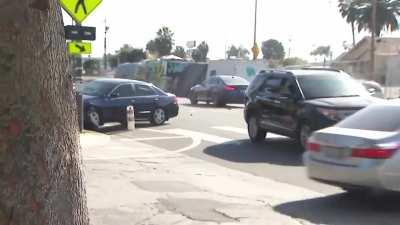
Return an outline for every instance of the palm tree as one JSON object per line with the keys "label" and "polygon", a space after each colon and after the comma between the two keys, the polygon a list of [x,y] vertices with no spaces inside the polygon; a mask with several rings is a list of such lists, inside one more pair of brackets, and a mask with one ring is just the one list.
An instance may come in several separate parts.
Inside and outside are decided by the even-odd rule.
{"label": "palm tree", "polygon": [[[339,0],[339,9],[343,17],[347,19],[345,20],[352,25],[353,37],[353,42],[355,42],[355,34],[354,36],[355,24],[359,25],[358,26],[358,31],[367,30],[372,31],[372,4],[371,0]],[[383,30],[387,30],[392,32],[398,30],[400,28],[396,17],[400,16],[400,0],[377,0],[377,17],[375,34],[379,37]]]}
{"label": "palm tree", "polygon": [[[400,0],[377,0],[376,17],[376,27],[375,34],[379,37],[382,31],[385,30],[392,32],[400,29],[397,19],[398,16],[400,16]],[[372,6],[371,2],[364,2],[359,9],[360,14],[358,18],[358,31],[364,30],[368,30],[372,32]]]}
{"label": "palm tree", "polygon": [[355,23],[357,22],[357,18],[359,14],[358,11],[358,9],[356,7],[355,1],[351,1],[351,2],[344,0],[339,0],[339,10],[343,18],[345,18],[347,22],[351,24],[352,33],[353,41],[353,46],[355,46]]}

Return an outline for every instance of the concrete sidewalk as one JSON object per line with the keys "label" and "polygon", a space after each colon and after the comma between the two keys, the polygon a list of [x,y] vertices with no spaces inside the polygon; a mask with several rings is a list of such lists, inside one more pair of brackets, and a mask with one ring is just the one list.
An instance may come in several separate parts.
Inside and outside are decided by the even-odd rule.
{"label": "concrete sidewalk", "polygon": [[134,225],[208,224],[289,225],[311,224],[273,211],[273,206],[288,202],[322,196],[309,190],[286,184],[281,183],[233,170],[180,154],[171,152],[127,139],[123,139],[117,136],[90,133],[81,135],[81,142],[85,163],[91,224],[96,225]]}

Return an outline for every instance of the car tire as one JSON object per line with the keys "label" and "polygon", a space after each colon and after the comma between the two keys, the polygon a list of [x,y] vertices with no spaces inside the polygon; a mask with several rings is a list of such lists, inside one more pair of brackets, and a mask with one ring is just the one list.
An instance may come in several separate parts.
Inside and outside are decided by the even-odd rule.
{"label": "car tire", "polygon": [[300,127],[298,137],[299,144],[300,144],[303,150],[306,150],[306,146],[308,138],[310,137],[313,131],[313,130],[309,124],[305,123],[303,123]]}
{"label": "car tire", "polygon": [[91,107],[88,112],[88,115],[89,123],[88,123],[90,127],[91,128],[96,131],[100,130],[101,124],[102,126],[102,121],[101,116],[99,110],[93,107]]}
{"label": "car tire", "polygon": [[164,124],[167,120],[167,115],[164,109],[162,108],[156,108],[153,113],[151,117],[151,123],[158,126]]}
{"label": "car tire", "polygon": [[212,98],[213,100],[213,104],[218,107],[221,107],[225,105],[216,94],[215,95],[214,94]]}
{"label": "car tire", "polygon": [[192,105],[197,105],[198,104],[198,100],[196,95],[197,94],[193,93],[190,95],[190,101]]}
{"label": "car tire", "polygon": [[266,137],[267,133],[267,131],[263,129],[261,129],[258,125],[258,118],[255,116],[250,116],[249,120],[248,121],[248,134],[251,142],[254,143],[258,143],[264,141]]}

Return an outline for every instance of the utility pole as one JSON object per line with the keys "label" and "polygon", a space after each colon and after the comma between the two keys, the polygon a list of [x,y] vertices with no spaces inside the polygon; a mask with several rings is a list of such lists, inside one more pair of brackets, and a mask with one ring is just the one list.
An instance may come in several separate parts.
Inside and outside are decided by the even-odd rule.
{"label": "utility pole", "polygon": [[255,12],[254,29],[254,44],[252,49],[253,55],[253,60],[257,60],[258,55],[259,53],[259,49],[257,43],[257,20],[258,4],[258,0],[255,0]]}
{"label": "utility pole", "polygon": [[107,26],[107,22],[105,18],[104,23],[105,24],[104,31],[104,70],[107,70],[108,57],[107,56],[107,34],[109,30],[109,26]]}
{"label": "utility pole", "polygon": [[372,18],[371,36],[371,40],[370,59],[371,57],[370,64],[370,80],[373,80],[378,81],[378,78],[376,77],[375,70],[375,60],[376,62],[375,55],[376,45],[375,47],[376,40],[375,42],[376,36],[376,32],[377,6],[377,0],[371,0],[372,8],[372,13],[371,20]]}

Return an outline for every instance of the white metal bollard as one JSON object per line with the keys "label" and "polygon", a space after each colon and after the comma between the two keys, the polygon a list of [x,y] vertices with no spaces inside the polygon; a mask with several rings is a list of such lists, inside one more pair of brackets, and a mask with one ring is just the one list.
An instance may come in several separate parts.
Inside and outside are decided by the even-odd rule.
{"label": "white metal bollard", "polygon": [[134,106],[130,105],[128,106],[127,107],[127,111],[126,109],[127,115],[126,114],[127,123],[127,129],[132,131],[135,130],[135,119]]}

